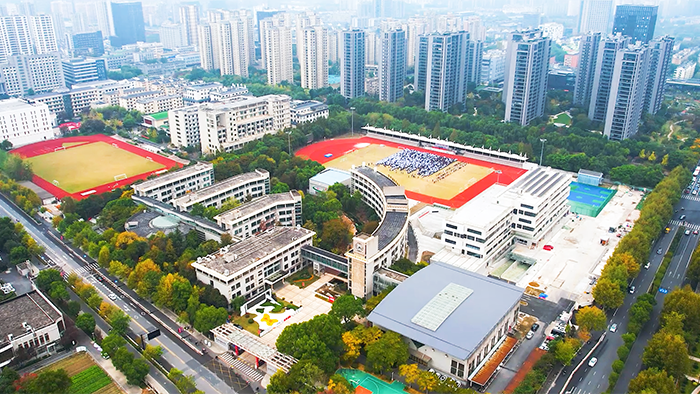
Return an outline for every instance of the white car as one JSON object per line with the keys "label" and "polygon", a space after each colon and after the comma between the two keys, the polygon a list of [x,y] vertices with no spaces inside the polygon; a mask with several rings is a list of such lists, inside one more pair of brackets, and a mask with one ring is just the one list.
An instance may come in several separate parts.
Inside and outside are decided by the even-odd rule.
{"label": "white car", "polygon": [[526,335],[526,339],[528,339],[528,340],[533,338],[534,334],[532,331],[529,331]]}
{"label": "white car", "polygon": [[116,294],[112,293],[107,296],[112,300],[116,300],[118,297],[117,298]]}
{"label": "white car", "polygon": [[594,367],[596,365],[597,361],[598,361],[596,357],[592,357],[589,361],[588,364],[590,367]]}
{"label": "white car", "polygon": [[75,348],[76,353],[85,352],[87,352],[87,348],[84,346],[79,346]]}
{"label": "white car", "polygon": [[617,324],[612,324],[610,327],[610,332],[616,332],[617,328]]}

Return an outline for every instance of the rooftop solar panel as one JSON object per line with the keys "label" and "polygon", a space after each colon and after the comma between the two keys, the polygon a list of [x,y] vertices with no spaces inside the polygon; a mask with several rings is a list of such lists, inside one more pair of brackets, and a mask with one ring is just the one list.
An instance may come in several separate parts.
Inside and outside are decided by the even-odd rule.
{"label": "rooftop solar panel", "polygon": [[474,291],[470,289],[453,283],[449,283],[424,306],[410,321],[429,330],[436,331],[442,324]]}

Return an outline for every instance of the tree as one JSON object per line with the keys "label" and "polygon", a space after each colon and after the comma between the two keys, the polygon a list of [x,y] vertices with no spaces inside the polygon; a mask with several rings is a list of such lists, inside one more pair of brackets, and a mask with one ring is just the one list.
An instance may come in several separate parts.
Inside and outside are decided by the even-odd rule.
{"label": "tree", "polygon": [[677,379],[683,378],[690,368],[690,361],[688,357],[688,351],[686,343],[681,335],[664,332],[663,330],[656,333],[649,341],[644,351],[642,359],[645,366],[666,371],[670,375]]}
{"label": "tree", "polygon": [[122,346],[117,349],[112,357],[112,362],[115,367],[120,371],[124,371],[126,366],[134,362],[134,356],[126,347]]}
{"label": "tree", "polygon": [[375,296],[369,298],[367,301],[365,306],[366,312],[368,315],[382,300],[393,290],[394,286],[382,290],[382,292]]}
{"label": "tree", "polygon": [[31,180],[33,176],[33,172],[32,168],[31,163],[25,161],[17,155],[13,154],[7,155],[7,157],[3,165],[3,170],[7,176],[13,179],[18,181],[27,180]]}
{"label": "tree", "polygon": [[88,336],[92,336],[93,332],[94,332],[96,323],[93,315],[89,313],[82,313],[77,317],[76,322],[76,326],[84,331]]}
{"label": "tree", "polygon": [[293,393],[292,388],[293,383],[289,375],[282,370],[278,370],[270,379],[268,386],[266,387],[267,393],[272,394],[286,394]]}
{"label": "tree", "polygon": [[650,368],[639,372],[637,376],[630,381],[628,389],[629,394],[656,393],[673,394],[678,392],[678,391],[673,378],[668,375],[666,371],[655,368]]}
{"label": "tree", "polygon": [[405,378],[405,383],[412,384],[418,380],[421,370],[419,369],[417,364],[403,364],[399,366],[399,374]]}
{"label": "tree", "polygon": [[80,303],[76,301],[69,301],[66,306],[67,312],[70,317],[75,318],[77,317],[80,311],[81,307],[80,308]]}
{"label": "tree", "polygon": [[333,302],[330,313],[334,315],[340,319],[343,324],[351,320],[356,316],[364,316],[364,309],[362,299],[356,297],[350,294],[346,294],[339,297]]}
{"label": "tree", "polygon": [[123,371],[127,379],[127,383],[133,385],[138,386],[142,385],[146,376],[148,375],[150,368],[149,364],[142,358],[136,358],[131,363],[124,365]]}
{"label": "tree", "polygon": [[45,394],[66,394],[69,392],[72,382],[66,371],[63,369],[42,372],[29,384],[33,392]]}
{"label": "tree", "polygon": [[299,360],[311,360],[325,372],[329,374],[336,368],[339,356],[343,348],[342,333],[342,326],[339,319],[335,316],[327,314],[316,315],[313,319],[304,322],[290,325],[285,328],[277,339],[276,346],[279,351],[291,355]]}
{"label": "tree", "polygon": [[63,282],[60,272],[54,269],[47,269],[39,272],[35,280],[37,287],[44,292],[48,292],[50,290],[52,282]]}
{"label": "tree", "polygon": [[184,375],[183,372],[175,368],[171,368],[170,372],[168,374],[168,378],[173,381],[180,392],[184,394],[194,393],[195,394],[200,393],[196,390],[196,386],[194,376],[190,375]]}
{"label": "tree", "polygon": [[66,288],[66,284],[63,280],[58,282],[53,282],[49,292],[49,296],[53,299],[57,301],[65,301],[69,299],[69,294]]}
{"label": "tree", "polygon": [[622,305],[625,295],[620,287],[620,285],[602,276],[598,281],[592,292],[595,300],[602,306],[607,309],[614,309]]}
{"label": "tree", "polygon": [[407,361],[409,356],[408,347],[399,334],[389,331],[384,334],[380,339],[373,343],[364,347],[367,355],[367,362],[374,371],[381,372],[398,365],[403,364]]}
{"label": "tree", "polygon": [[203,333],[208,333],[212,329],[226,322],[228,314],[225,308],[217,308],[213,306],[202,306],[196,313],[194,323],[194,328]]}
{"label": "tree", "polygon": [[108,268],[110,263],[110,252],[109,247],[105,245],[100,250],[98,256],[98,260],[97,258],[98,263],[101,267]]}
{"label": "tree", "polygon": [[684,316],[684,329],[689,332],[694,333],[700,333],[700,294],[695,293],[691,287],[687,285],[681,289],[676,289],[666,295],[661,316],[676,312]]}
{"label": "tree", "polygon": [[161,346],[154,346],[147,344],[145,349],[143,353],[144,358],[148,359],[149,360],[155,360],[159,359],[162,355],[163,354],[163,350]]}
{"label": "tree", "polygon": [[323,224],[323,228],[321,234],[321,240],[320,247],[333,252],[341,254],[346,252],[351,240],[351,234],[349,225],[340,218],[336,218],[327,221]]}
{"label": "tree", "polygon": [[247,299],[243,296],[237,296],[231,300],[230,306],[234,313],[238,315],[239,313],[240,315],[240,308],[245,304],[246,300]]}
{"label": "tree", "polygon": [[355,392],[354,387],[341,375],[336,373],[330,377],[327,387],[327,392],[330,394],[351,394]]}
{"label": "tree", "polygon": [[573,358],[581,345],[580,341],[574,338],[564,338],[566,339],[554,341],[551,345],[553,349],[553,353],[556,359],[564,365],[570,365]]}
{"label": "tree", "polygon": [[598,308],[594,306],[589,306],[581,309],[577,312],[576,317],[576,321],[579,327],[589,332],[595,330],[602,330],[606,327],[607,317],[603,311]]}
{"label": "tree", "polygon": [[12,394],[16,392],[14,385],[14,381],[15,382],[20,379],[20,376],[15,370],[8,367],[4,367],[0,373],[0,394]]}
{"label": "tree", "polygon": [[112,327],[112,331],[124,335],[126,332],[130,322],[131,318],[125,314],[123,310],[119,309],[115,309],[110,315],[108,320]]}

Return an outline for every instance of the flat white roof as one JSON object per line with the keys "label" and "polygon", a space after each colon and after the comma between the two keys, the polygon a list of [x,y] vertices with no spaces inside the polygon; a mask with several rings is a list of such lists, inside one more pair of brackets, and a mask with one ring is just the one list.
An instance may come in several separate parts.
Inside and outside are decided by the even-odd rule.
{"label": "flat white roof", "polygon": [[456,210],[454,214],[448,221],[459,222],[460,224],[471,225],[475,227],[490,227],[490,224],[495,221],[509,211],[513,210],[511,199],[505,196],[504,193],[508,188],[507,186],[494,184],[485,191],[474,198]]}

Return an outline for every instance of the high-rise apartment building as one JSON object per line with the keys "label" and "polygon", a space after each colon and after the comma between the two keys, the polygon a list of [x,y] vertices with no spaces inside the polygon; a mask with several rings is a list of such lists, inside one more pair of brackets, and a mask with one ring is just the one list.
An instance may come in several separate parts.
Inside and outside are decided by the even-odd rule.
{"label": "high-rise apartment building", "polygon": [[103,40],[103,36],[101,31],[94,31],[96,32],[84,33],[80,33],[72,35],[72,48],[74,56],[95,56],[95,57],[103,55],[105,51]]}
{"label": "high-rise apartment building", "polygon": [[481,42],[472,42],[467,32],[461,31],[459,32],[433,33],[419,36],[416,64],[416,89],[425,91],[425,109],[429,111],[437,110],[445,112],[455,105],[465,103],[469,82],[476,82],[480,80],[482,56],[481,52],[483,48]]}
{"label": "high-rise apartment building", "polygon": [[649,44],[650,55],[649,53],[650,60],[648,72],[648,80],[646,86],[644,109],[647,113],[656,114],[661,107],[664,98],[664,94],[666,86],[666,81],[669,76],[669,66],[672,58],[672,54],[674,43],[674,38],[667,36],[663,36],[653,40]]}
{"label": "high-rise apartment building", "polygon": [[145,29],[142,5],[142,2],[128,2],[118,3],[112,2],[111,4],[113,27],[114,25],[114,38],[111,43],[115,46],[121,46],[138,42],[145,42]]}
{"label": "high-rise apartment building", "polygon": [[58,51],[58,47],[52,18],[46,14],[32,16],[18,15],[0,17],[0,62],[6,62],[9,56],[18,55],[44,54]]}
{"label": "high-rise apartment building", "polygon": [[579,62],[574,91],[573,104],[587,107],[589,103],[592,94],[593,82],[596,70],[596,61],[598,54],[598,50],[603,35],[599,32],[591,32],[582,36],[579,46]]}
{"label": "high-rise apartment building", "polygon": [[359,97],[364,95],[365,68],[365,32],[357,29],[343,31],[341,34],[341,63],[340,67],[341,77],[341,95],[347,98],[352,98]]}
{"label": "high-rise apartment building", "polygon": [[44,54],[58,51],[58,48],[54,26],[51,16],[44,14],[37,15],[28,17],[30,25],[30,30],[32,34],[32,40],[35,54]]}
{"label": "high-rise apartment building", "polygon": [[608,33],[612,11],[613,0],[581,0],[581,4],[579,16],[578,31],[580,33],[597,32]]}
{"label": "high-rise apartment building", "polygon": [[404,81],[406,77],[406,38],[405,31],[401,30],[391,30],[381,32],[381,54],[379,64],[379,99],[383,101],[394,102],[401,97],[403,97],[403,91]]}
{"label": "high-rise apartment building", "polygon": [[658,11],[658,6],[628,5],[618,5],[615,12],[613,28],[613,34],[619,33],[632,39],[632,42],[640,41],[646,43],[653,39]]}
{"label": "high-rise apartment building", "polygon": [[551,43],[551,39],[542,36],[542,32],[536,28],[531,30],[517,31],[510,34],[508,45],[505,68],[505,77],[503,91],[503,100],[506,104],[505,121],[518,123],[524,126],[529,124],[533,120],[544,115]]}
{"label": "high-rise apartment building", "polygon": [[648,78],[649,56],[649,48],[644,45],[631,45],[618,51],[613,67],[613,79],[611,85],[604,130],[604,135],[611,140],[620,141],[628,138],[637,133],[644,107],[646,85]]}
{"label": "high-rise apartment building", "polygon": [[253,62],[250,49],[252,34],[252,20],[244,14],[235,14],[227,15],[227,19],[209,23],[199,26],[200,65],[206,70],[219,69],[222,75],[231,75],[248,76],[248,68]]}
{"label": "high-rise apartment building", "polygon": [[[159,35],[160,43],[162,43],[164,48],[169,49],[173,49],[185,46],[185,41],[183,37],[183,30],[181,24],[167,23],[159,26]],[[202,50],[200,45],[200,54]],[[199,36],[198,39],[199,42]]]}
{"label": "high-rise apartment building", "polygon": [[198,46],[199,44],[198,34],[199,18],[199,6],[196,2],[195,4],[187,4],[179,6],[179,15],[180,25],[182,29],[182,35],[185,45]]}
{"label": "high-rise apartment building", "polygon": [[488,85],[501,82],[504,80],[505,64],[505,51],[501,50],[489,50],[483,55],[480,83]]}
{"label": "high-rise apartment building", "polygon": [[301,84],[302,88],[317,89],[328,86],[328,30],[323,26],[317,25],[303,28],[297,31],[302,34],[297,36],[297,52],[300,65]]}
{"label": "high-rise apartment building", "polygon": [[265,31],[261,32],[261,38],[265,41],[261,45],[261,50],[264,49],[265,53],[264,57],[265,61],[264,67],[267,71],[268,84],[272,85],[276,85],[284,81],[293,82],[293,60],[291,23],[287,16],[278,14],[271,21],[267,20],[261,23],[261,28]]}
{"label": "high-rise apartment building", "polygon": [[[589,103],[588,117],[592,120],[599,122],[604,122],[607,114],[608,103],[614,77],[613,73],[618,52],[625,48],[629,45],[629,38],[617,35],[607,37],[601,40],[595,60],[595,70]],[[578,61],[583,62],[583,56]]]}
{"label": "high-rise apartment building", "polygon": [[406,24],[407,46],[406,56],[407,60],[407,67],[413,67],[415,64],[418,45],[418,36],[428,33],[428,24],[425,19],[415,18],[410,18]]}
{"label": "high-rise apartment building", "polygon": [[111,6],[109,2],[103,0],[99,0],[94,3],[96,9],[96,13],[97,25],[98,30],[102,32],[103,37],[108,37],[114,34],[114,28],[112,24],[111,10]]}
{"label": "high-rise apartment building", "polygon": [[327,46],[328,56],[328,62],[335,63],[339,61],[339,33],[337,30],[329,29],[328,32]]}

